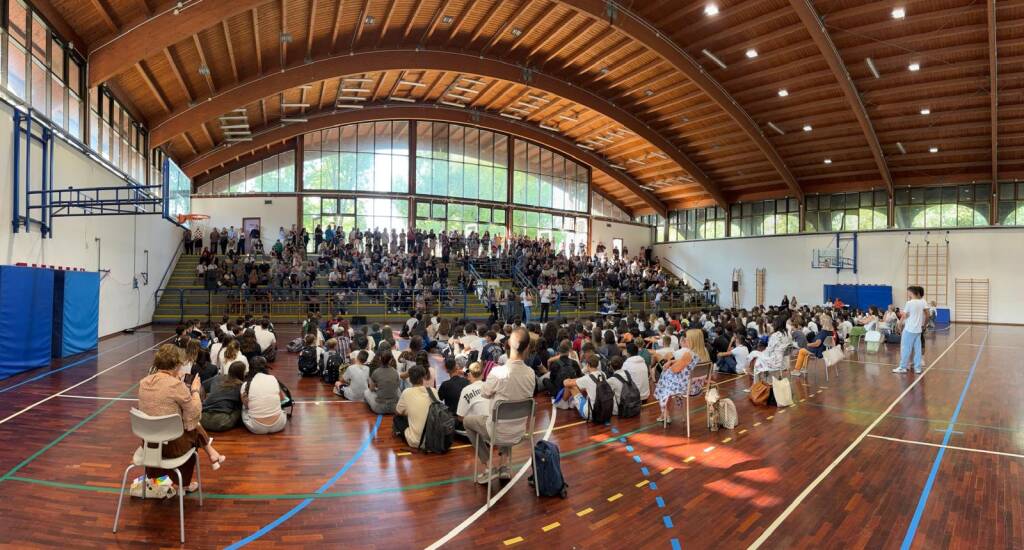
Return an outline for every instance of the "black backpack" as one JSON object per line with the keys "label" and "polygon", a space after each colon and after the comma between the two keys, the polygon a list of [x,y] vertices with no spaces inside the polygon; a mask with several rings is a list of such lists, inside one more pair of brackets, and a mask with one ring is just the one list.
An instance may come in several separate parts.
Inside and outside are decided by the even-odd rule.
{"label": "black backpack", "polygon": [[455,419],[445,404],[438,399],[430,388],[426,389],[431,401],[420,442],[419,449],[429,453],[436,453],[440,454],[447,453],[451,446],[453,441],[455,426]]}
{"label": "black backpack", "polygon": [[612,375],[617,379],[622,382],[622,386],[618,406],[618,416],[621,418],[627,418],[639,416],[641,411],[641,395],[637,385],[633,382],[630,374],[624,370],[622,372],[626,377],[625,381],[619,374]]}
{"label": "black backpack", "polygon": [[321,374],[321,378],[324,383],[332,386],[340,379],[340,370],[343,364],[343,359],[339,353],[328,353],[326,358],[324,367]]}
{"label": "black backpack", "polygon": [[530,475],[529,484],[538,484],[538,490],[541,496],[559,496],[563,499],[567,497],[568,484],[565,483],[560,466],[560,452],[556,444],[542,440],[535,443],[534,452],[534,469],[535,475]]}
{"label": "black backpack", "polygon": [[316,376],[320,374],[321,370],[321,366],[317,360],[317,352],[316,348],[312,346],[308,346],[303,348],[299,353],[298,364],[299,373],[303,376]]}
{"label": "black backpack", "polygon": [[609,422],[613,416],[614,408],[614,391],[608,383],[606,378],[596,376],[590,373],[589,378],[596,384],[596,395],[592,397],[588,396],[588,403],[590,407],[591,416],[590,421],[596,424],[604,424]]}

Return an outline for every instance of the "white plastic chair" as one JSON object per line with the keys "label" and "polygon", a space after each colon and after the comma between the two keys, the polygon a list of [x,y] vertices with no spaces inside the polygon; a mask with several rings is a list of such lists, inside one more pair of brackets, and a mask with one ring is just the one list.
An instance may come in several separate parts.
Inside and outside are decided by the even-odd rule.
{"label": "white plastic chair", "polygon": [[[533,463],[535,421],[535,413],[536,403],[534,398],[515,401],[496,401],[493,405],[491,415],[487,422],[488,442],[488,455],[487,472],[493,472],[493,455],[495,446],[511,447],[520,443],[525,439],[529,439],[530,445],[530,462]],[[523,422],[525,427],[524,431],[520,432],[511,439],[496,441],[496,424]],[[488,482],[486,507],[490,508],[491,494],[491,483]],[[479,460],[474,460],[474,481],[478,473]],[[479,446],[479,435],[475,434],[474,449]],[[539,497],[539,484],[535,482],[535,492]],[[534,467],[534,476],[536,480],[536,471]]]}
{"label": "white plastic chair", "polygon": [[[687,438],[689,438],[691,433],[690,410],[690,400],[695,398],[702,397],[713,383],[711,379],[715,365],[710,362],[703,362],[696,365],[691,373],[685,393],[672,395],[669,399],[675,398],[677,403],[683,402],[686,415]],[[667,428],[669,415],[665,414],[662,420],[664,428]],[[695,394],[691,395],[693,389],[699,383],[702,385],[700,391]],[[697,373],[705,369],[706,373],[698,377]]]}
{"label": "white plastic chair", "polygon": [[865,333],[864,340],[866,343],[866,351],[868,352],[875,353],[879,351],[883,337],[882,333],[876,330],[870,330]]}
{"label": "white plastic chair", "polygon": [[[180,542],[185,543],[184,518],[184,495],[186,488],[182,486],[182,477],[180,469],[197,451],[193,448],[183,455],[175,458],[162,458],[162,448],[165,443],[176,439],[184,433],[182,418],[178,414],[156,417],[147,415],[134,408],[130,411],[132,432],[143,441],[143,445],[137,448],[132,459],[132,463],[124,471],[113,529],[113,533],[117,532],[122,503],[129,472],[137,467],[173,470],[178,476],[178,486],[180,533]],[[199,487],[199,505],[203,503],[201,475],[198,459],[196,465],[196,474]],[[146,486],[144,481],[142,494],[145,499]]]}

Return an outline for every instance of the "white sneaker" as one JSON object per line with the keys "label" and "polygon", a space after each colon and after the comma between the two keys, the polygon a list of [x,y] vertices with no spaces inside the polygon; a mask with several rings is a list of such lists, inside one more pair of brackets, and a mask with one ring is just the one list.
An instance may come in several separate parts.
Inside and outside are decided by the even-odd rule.
{"label": "white sneaker", "polygon": [[485,485],[488,484],[493,480],[497,478],[497,476],[494,471],[487,470],[479,473],[476,478],[476,483]]}
{"label": "white sneaker", "polygon": [[909,371],[907,369],[903,368],[896,368],[891,371],[894,373],[901,374],[906,373]]}

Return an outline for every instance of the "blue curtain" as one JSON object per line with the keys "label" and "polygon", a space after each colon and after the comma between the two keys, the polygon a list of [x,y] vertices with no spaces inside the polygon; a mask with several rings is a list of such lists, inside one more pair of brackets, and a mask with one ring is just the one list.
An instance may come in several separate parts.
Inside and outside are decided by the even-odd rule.
{"label": "blue curtain", "polygon": [[53,329],[54,271],[47,269],[13,266],[0,266],[0,380],[26,370],[49,365],[50,361]]}

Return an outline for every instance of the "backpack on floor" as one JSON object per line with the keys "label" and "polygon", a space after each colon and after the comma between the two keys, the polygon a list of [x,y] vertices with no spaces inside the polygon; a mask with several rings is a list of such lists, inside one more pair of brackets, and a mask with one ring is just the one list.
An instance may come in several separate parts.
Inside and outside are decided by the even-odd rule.
{"label": "backpack on floor", "polygon": [[292,395],[290,391],[283,383],[279,382],[279,387],[280,391],[284,394],[284,398],[281,403],[282,412],[287,416],[291,417],[293,412],[294,402]]}
{"label": "backpack on floor", "polygon": [[291,353],[297,353],[301,351],[304,347],[304,343],[303,338],[299,337],[289,342],[286,346],[286,350]]}
{"label": "backpack on floor", "polygon": [[614,412],[614,392],[604,376],[598,377],[592,374],[588,376],[596,385],[596,394],[592,399],[588,396],[588,404],[590,408],[590,421],[596,424],[604,424],[610,421]]}
{"label": "backpack on floor", "polygon": [[319,375],[321,370],[319,362],[317,360],[317,351],[315,347],[309,346],[310,347],[305,347],[300,351],[298,361],[298,367],[299,371],[302,376],[315,376]]}
{"label": "backpack on floor", "polygon": [[718,418],[718,422],[720,426],[726,429],[734,429],[738,423],[738,417],[736,408],[734,402],[728,398],[722,398],[716,403],[716,407]]}
{"label": "backpack on floor", "polygon": [[565,483],[560,466],[560,452],[558,446],[551,442],[542,440],[536,442],[534,448],[534,461],[533,466],[534,474],[529,477],[530,485],[536,485],[541,496],[559,496],[563,499],[567,498],[567,492],[568,484]]}
{"label": "backpack on floor", "polygon": [[324,367],[321,374],[321,378],[324,383],[333,386],[338,381],[341,375],[341,371],[343,364],[343,359],[339,353],[327,353],[326,359],[324,361]]}
{"label": "backpack on floor", "polygon": [[618,416],[621,418],[627,418],[639,416],[641,412],[641,395],[637,386],[633,381],[629,372],[622,371],[626,378],[625,380],[617,374],[612,376],[619,380],[622,384],[618,406]]}
{"label": "backpack on floor", "polygon": [[455,425],[455,419],[445,404],[438,399],[433,390],[428,388],[427,393],[431,400],[419,446],[419,449],[429,453],[436,453],[440,454],[447,453],[451,446],[453,441]]}

